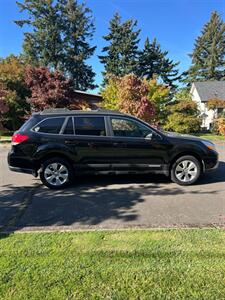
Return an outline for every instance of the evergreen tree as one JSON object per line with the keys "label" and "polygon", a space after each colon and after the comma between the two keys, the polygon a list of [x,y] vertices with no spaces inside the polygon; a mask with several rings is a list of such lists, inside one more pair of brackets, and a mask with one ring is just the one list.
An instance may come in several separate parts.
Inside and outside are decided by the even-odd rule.
{"label": "evergreen tree", "polygon": [[27,62],[33,65],[48,67],[53,70],[60,70],[68,77],[73,79],[75,89],[85,90],[94,88],[94,73],[89,65],[86,64],[86,60],[94,53],[95,47],[89,46],[89,40],[93,37],[94,27],[90,10],[83,4],[78,4],[77,0],[24,0],[24,3],[16,2],[21,10],[27,12],[29,18],[15,22],[20,26],[28,25],[32,30],[24,34],[23,54]]}
{"label": "evergreen tree", "polygon": [[35,65],[41,65],[56,69],[60,66],[62,48],[61,23],[58,14],[58,3],[54,4],[55,0],[41,0],[37,1],[33,0],[24,0],[23,3],[17,2],[21,12],[26,11],[28,14],[28,18],[24,20],[15,21],[15,23],[21,27],[25,25],[32,28],[32,31],[26,32],[24,33],[23,52],[23,56],[26,61],[30,64]]}
{"label": "evergreen tree", "polygon": [[210,20],[204,26],[200,36],[196,39],[193,52],[190,56],[192,59],[192,64],[188,72],[188,77],[187,81],[213,80],[220,80],[225,78],[225,24],[221,18],[216,11],[212,12]]}
{"label": "evergreen tree", "polygon": [[138,37],[141,30],[134,30],[137,25],[137,21],[131,19],[124,22],[122,22],[120,16],[117,12],[110,21],[109,29],[109,33],[103,37],[109,44],[102,49],[102,52],[107,54],[99,56],[100,62],[104,64],[105,69],[103,75],[108,74],[116,76],[123,76],[131,73],[135,73],[138,55],[138,45],[139,41]]}
{"label": "evergreen tree", "polygon": [[179,70],[175,68],[178,66],[179,62],[174,62],[167,57],[169,51],[162,51],[159,43],[155,38],[151,44],[148,37],[145,42],[144,49],[140,52],[137,73],[140,77],[144,77],[148,79],[152,79],[155,75],[159,78],[165,83],[172,87],[176,86],[172,83],[182,77],[178,74]]}
{"label": "evergreen tree", "polygon": [[97,46],[90,46],[88,40],[92,38],[94,30],[95,30],[91,13],[90,9],[83,4],[78,5],[77,1],[71,0],[59,0],[62,22],[64,36],[63,43],[63,47],[64,51],[62,57],[62,70],[65,70],[67,75],[72,79],[73,79],[75,88],[81,90],[92,89],[96,87],[93,83],[95,74],[92,69],[92,67],[86,64],[86,60],[90,58],[93,54]]}

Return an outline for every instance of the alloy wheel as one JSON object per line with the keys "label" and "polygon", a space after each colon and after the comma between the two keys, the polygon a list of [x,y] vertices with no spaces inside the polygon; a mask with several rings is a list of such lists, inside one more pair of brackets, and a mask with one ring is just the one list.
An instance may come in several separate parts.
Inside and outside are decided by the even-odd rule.
{"label": "alloy wheel", "polygon": [[48,184],[55,186],[60,186],[67,182],[69,177],[69,172],[66,166],[61,163],[60,163],[54,162],[56,163],[52,163],[47,166],[44,171],[44,177]]}
{"label": "alloy wheel", "polygon": [[198,168],[196,164],[192,161],[188,160],[184,160],[180,162],[179,163],[175,169],[175,175],[178,180],[186,183],[191,181],[194,180],[198,173]]}

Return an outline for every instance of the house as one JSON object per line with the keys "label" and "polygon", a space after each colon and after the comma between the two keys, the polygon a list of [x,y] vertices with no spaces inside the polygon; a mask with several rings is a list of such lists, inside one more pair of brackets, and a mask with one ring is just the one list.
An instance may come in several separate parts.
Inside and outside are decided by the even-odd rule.
{"label": "house", "polygon": [[85,101],[89,104],[92,109],[98,108],[103,100],[102,96],[98,94],[96,94],[85,92],[79,90],[75,90],[75,92],[74,96],[75,100],[80,101]]}
{"label": "house", "polygon": [[204,82],[194,82],[191,87],[191,91],[190,91],[192,98],[193,101],[197,102],[199,109],[201,113],[201,116],[203,120],[202,124],[202,128],[209,130],[212,126],[213,121],[217,116],[219,108],[215,110],[210,109],[212,110],[207,109],[207,101],[214,99],[222,100],[225,101],[225,81],[208,81]]}

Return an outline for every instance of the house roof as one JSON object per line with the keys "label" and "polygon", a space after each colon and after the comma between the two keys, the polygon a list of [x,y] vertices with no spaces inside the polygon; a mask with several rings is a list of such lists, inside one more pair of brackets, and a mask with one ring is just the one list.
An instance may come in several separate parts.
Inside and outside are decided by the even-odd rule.
{"label": "house roof", "polygon": [[86,95],[91,96],[102,98],[102,96],[100,94],[92,93],[87,92],[79,90],[75,90],[75,93]]}
{"label": "house roof", "polygon": [[78,90],[75,90],[74,93],[75,98],[79,99],[80,100],[84,100],[88,102],[92,102],[97,103],[104,101],[103,100],[102,96],[99,94],[95,94],[82,91]]}
{"label": "house roof", "polygon": [[225,102],[225,81],[208,81],[204,82],[195,82],[193,83],[191,91],[193,91],[194,86],[195,87],[197,91],[202,102],[205,102],[209,100],[210,99],[217,99],[224,100]]}
{"label": "house roof", "polygon": [[103,100],[102,96],[98,94],[90,93],[78,90],[75,90],[74,93],[74,99],[79,101],[80,100],[85,101],[93,108],[98,107],[99,105]]}

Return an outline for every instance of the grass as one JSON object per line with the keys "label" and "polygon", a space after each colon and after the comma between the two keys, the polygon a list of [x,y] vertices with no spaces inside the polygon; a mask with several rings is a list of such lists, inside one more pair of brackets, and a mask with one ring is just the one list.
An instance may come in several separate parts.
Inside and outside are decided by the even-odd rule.
{"label": "grass", "polygon": [[213,141],[225,141],[225,137],[221,135],[218,135],[209,133],[201,134],[203,133],[200,133],[196,134],[192,134],[201,138],[207,139]]}
{"label": "grass", "polygon": [[0,136],[0,142],[3,142],[8,141],[6,142],[11,141],[11,138],[13,137],[9,136]]}
{"label": "grass", "polygon": [[0,236],[0,299],[61,299],[175,299],[225,299],[225,231],[215,229],[209,230],[202,230],[197,230],[126,231],[112,232],[43,233],[16,233],[9,236]]}

